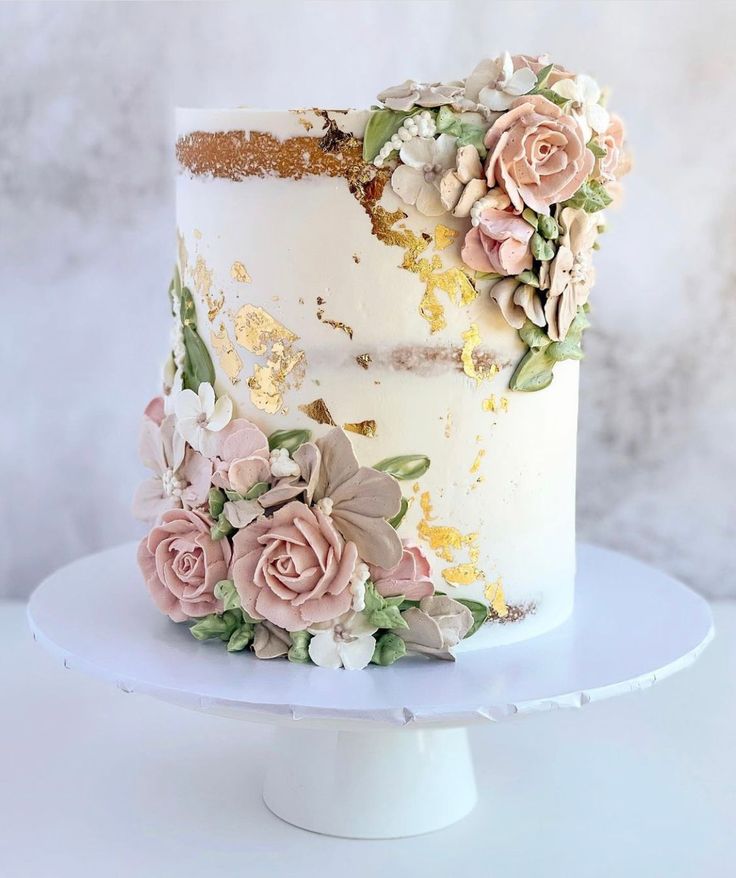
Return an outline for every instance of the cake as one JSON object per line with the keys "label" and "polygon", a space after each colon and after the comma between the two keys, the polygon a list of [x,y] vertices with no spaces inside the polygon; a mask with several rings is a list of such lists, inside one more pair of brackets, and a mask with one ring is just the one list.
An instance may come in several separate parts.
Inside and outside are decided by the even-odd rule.
{"label": "cake", "polygon": [[537,57],[505,55],[480,62],[464,82],[425,84],[410,80],[382,92],[372,110],[179,110],[177,116],[177,263],[169,291],[173,327],[162,392],[144,412],[140,453],[152,473],[135,494],[135,512],[152,525],[139,547],[139,563],[155,604],[175,622],[188,623],[195,638],[225,641],[229,651],[351,669],[388,665],[410,654],[449,659],[466,649],[487,648],[540,635],[564,622],[573,611],[575,572],[575,492],[578,373],[594,275],[591,258],[627,164],[622,123],[608,111],[597,83]]}

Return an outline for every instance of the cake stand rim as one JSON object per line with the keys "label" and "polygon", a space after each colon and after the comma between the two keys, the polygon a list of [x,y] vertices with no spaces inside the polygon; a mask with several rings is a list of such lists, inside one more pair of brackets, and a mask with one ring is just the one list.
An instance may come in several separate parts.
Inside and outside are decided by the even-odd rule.
{"label": "cake stand rim", "polygon": [[[79,671],[114,684],[124,692],[148,695],[163,701],[202,712],[254,722],[283,725],[299,724],[304,727],[361,731],[368,727],[388,730],[402,728],[453,728],[488,722],[496,722],[555,709],[581,707],[593,702],[647,688],[693,664],[716,635],[708,601],[678,580],[652,566],[617,551],[585,542],[577,542],[578,552],[624,563],[668,581],[673,591],[698,606],[704,624],[700,634],[682,654],[658,667],[645,669],[638,674],[624,679],[527,700],[467,706],[450,710],[390,706],[369,708],[353,708],[332,704],[328,707],[281,702],[264,702],[218,697],[116,673],[56,642],[38,621],[37,611],[46,594],[66,575],[90,562],[103,562],[115,555],[135,551],[139,542],[132,541],[81,557],[61,567],[45,578],[33,592],[27,606],[27,617],[34,639],[66,668]],[[563,628],[566,623],[553,631],[506,646],[497,646],[462,654],[458,663],[483,654],[493,657],[497,650],[529,648]],[[394,669],[373,668],[369,673],[402,672],[400,666]],[[354,674],[314,668],[320,675]],[[298,673],[303,668],[283,662],[284,667]],[[432,664],[435,674],[445,665]]]}

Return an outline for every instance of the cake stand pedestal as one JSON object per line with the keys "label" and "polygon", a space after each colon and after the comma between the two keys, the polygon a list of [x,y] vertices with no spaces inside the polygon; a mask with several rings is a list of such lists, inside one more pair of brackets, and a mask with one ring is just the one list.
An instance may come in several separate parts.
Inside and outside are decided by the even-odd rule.
{"label": "cake stand pedestal", "polygon": [[713,636],[712,618],[705,600],[658,570],[611,551],[584,545],[579,546],[575,612],[569,622],[547,634],[515,644],[463,653],[455,664],[409,657],[388,668],[370,667],[362,672],[339,672],[281,661],[261,661],[248,654],[228,654],[221,642],[197,643],[184,625],[176,626],[154,610],[135,563],[135,544],[127,544],[70,564],[43,581],[30,600],[28,614],[34,637],[66,666],[101,677],[127,692],[146,694],[190,709],[278,726],[263,788],[266,805],[283,820],[308,830],[344,837],[371,838],[401,837],[433,831],[454,823],[472,810],[478,795],[466,727],[566,707],[574,707],[646,687],[692,663]]}

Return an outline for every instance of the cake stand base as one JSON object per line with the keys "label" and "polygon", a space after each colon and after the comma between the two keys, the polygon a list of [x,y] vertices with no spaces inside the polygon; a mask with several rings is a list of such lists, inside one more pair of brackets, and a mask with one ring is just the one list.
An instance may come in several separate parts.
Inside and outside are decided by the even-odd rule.
{"label": "cake stand base", "polygon": [[126,692],[146,694],[186,708],[236,719],[277,725],[277,737],[267,762],[264,801],[275,814],[291,824],[320,833],[354,838],[391,838],[431,832],[456,822],[471,810],[476,800],[476,783],[465,727],[561,708],[575,707],[647,687],[693,662],[713,636],[710,608],[701,597],[659,571],[617,553],[589,546],[579,546],[575,612],[567,622],[547,634],[513,644],[463,653],[454,664],[409,657],[388,668],[371,667],[359,672],[334,671],[280,660],[260,661],[248,653],[228,654],[221,642],[199,643],[189,634],[187,625],[175,625],[154,609],[135,562],[136,545],[128,544],[78,561],[54,573],[33,593],[27,613],[35,638],[66,666],[104,678]]}
{"label": "cake stand base", "polygon": [[265,804],[274,814],[290,824],[318,833],[355,838],[391,838],[427,833],[453,824],[468,814],[477,803],[477,790],[467,732],[464,728],[413,731],[387,730],[366,732],[277,729],[273,750],[276,755],[267,769],[263,793]]}

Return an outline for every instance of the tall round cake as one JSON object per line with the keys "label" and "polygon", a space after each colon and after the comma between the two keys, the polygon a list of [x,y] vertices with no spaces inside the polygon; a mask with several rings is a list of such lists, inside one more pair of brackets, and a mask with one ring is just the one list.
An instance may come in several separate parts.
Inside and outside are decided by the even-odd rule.
{"label": "tall round cake", "polygon": [[154,473],[136,497],[137,512],[154,523],[138,557],[157,606],[177,621],[194,620],[194,636],[227,640],[229,649],[347,669],[388,664],[411,653],[450,658],[453,648],[482,648],[531,637],[562,623],[572,613],[575,575],[575,489],[578,371],[593,274],[591,256],[625,164],[621,123],[604,108],[596,82],[536,58],[506,55],[480,63],[464,82],[429,85],[410,81],[379,94],[381,106],[369,111],[178,110],[177,118],[177,266],[170,290],[174,327],[162,396],[149,403],[143,425],[143,457]]}

